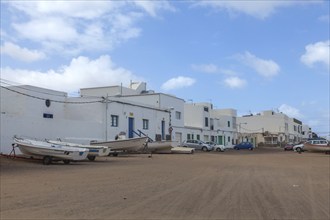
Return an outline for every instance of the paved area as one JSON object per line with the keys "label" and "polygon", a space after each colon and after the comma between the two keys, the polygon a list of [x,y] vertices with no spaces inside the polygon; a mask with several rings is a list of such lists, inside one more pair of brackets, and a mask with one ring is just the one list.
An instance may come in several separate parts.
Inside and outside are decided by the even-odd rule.
{"label": "paved area", "polygon": [[65,165],[60,162],[48,166],[42,165],[41,161],[37,161],[1,158],[1,202],[0,219],[190,219],[292,219],[325,220],[330,219],[330,156],[319,153],[302,153],[286,152],[278,148],[260,148],[253,151],[244,150],[236,151],[232,150],[222,153],[215,152],[209,153],[198,152],[192,155],[159,155],[155,154],[150,158],[145,154],[130,155],[115,157],[99,158],[94,162],[86,161]]}

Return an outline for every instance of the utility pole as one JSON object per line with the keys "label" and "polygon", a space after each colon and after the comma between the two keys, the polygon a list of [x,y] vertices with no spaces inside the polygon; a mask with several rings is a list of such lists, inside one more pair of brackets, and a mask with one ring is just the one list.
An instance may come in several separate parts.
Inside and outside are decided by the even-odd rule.
{"label": "utility pole", "polygon": [[108,139],[108,95],[107,93],[106,100],[106,113],[105,128],[105,141],[109,140]]}

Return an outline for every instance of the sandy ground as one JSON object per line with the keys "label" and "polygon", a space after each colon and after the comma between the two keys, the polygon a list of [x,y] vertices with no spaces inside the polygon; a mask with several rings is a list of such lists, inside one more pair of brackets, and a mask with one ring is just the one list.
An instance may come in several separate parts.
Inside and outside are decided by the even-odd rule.
{"label": "sandy ground", "polygon": [[61,162],[50,165],[43,165],[41,161],[1,158],[1,219],[304,219],[313,220],[330,219],[330,156],[318,153],[302,153],[286,152],[278,148],[260,148],[253,151],[243,150],[237,151],[231,150],[223,153],[213,152],[206,153],[198,152],[192,155],[160,155],[154,154],[151,159],[145,154],[130,155],[115,157],[98,158],[95,162],[84,161],[65,165]]}

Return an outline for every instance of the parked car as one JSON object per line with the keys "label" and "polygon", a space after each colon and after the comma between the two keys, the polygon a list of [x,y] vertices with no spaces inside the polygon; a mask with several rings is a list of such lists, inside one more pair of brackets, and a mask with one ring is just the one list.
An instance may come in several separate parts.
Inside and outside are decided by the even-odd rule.
{"label": "parked car", "polygon": [[204,143],[211,145],[212,147],[213,145],[214,150],[218,152],[224,152],[226,148],[224,145],[219,145],[211,141],[207,142]]}
{"label": "parked car", "polygon": [[246,149],[253,150],[254,148],[253,144],[249,142],[243,142],[239,144],[238,144],[233,147],[235,150]]}
{"label": "parked car", "polygon": [[293,146],[293,150],[300,153],[301,152],[303,152],[304,148],[304,144],[302,143],[298,144]]}
{"label": "parked car", "polygon": [[205,142],[198,140],[187,140],[182,143],[182,147],[189,147],[193,148],[197,150],[208,151],[212,151],[214,149],[213,146],[210,145],[205,143]]}
{"label": "parked car", "polygon": [[294,149],[293,148],[294,144],[290,143],[288,145],[287,143],[284,147],[285,152],[286,151],[290,151]]}

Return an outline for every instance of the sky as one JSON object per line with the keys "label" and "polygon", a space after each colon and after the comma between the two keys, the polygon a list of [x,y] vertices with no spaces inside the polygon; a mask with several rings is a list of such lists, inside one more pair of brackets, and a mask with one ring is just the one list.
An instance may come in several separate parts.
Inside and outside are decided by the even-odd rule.
{"label": "sky", "polygon": [[117,85],[129,86],[130,81],[142,81],[147,83],[148,89],[177,96],[189,103],[204,102],[212,103],[215,108],[235,108],[239,115],[254,114],[266,110],[282,112],[307,124],[320,135],[329,135],[330,126],[329,109],[330,60],[329,25],[330,4],[328,0],[311,1],[183,1],[47,1],[9,1],[1,0],[1,83],[26,84],[67,92],[72,95],[77,95],[80,88]]}

